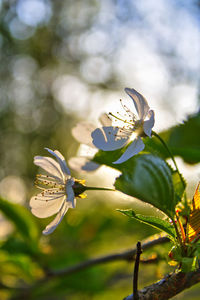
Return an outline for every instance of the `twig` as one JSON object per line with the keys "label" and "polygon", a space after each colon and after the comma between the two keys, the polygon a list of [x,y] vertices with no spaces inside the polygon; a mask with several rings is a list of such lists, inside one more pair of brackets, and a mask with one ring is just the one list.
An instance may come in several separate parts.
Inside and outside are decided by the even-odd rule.
{"label": "twig", "polygon": [[[45,275],[46,276],[42,279],[37,281],[35,284],[24,289],[22,288],[20,292],[15,294],[12,299],[13,300],[17,300],[28,299],[31,294],[33,289],[34,290],[38,288],[37,287],[42,285],[46,282],[50,280],[48,279],[70,275],[73,273],[78,272],[82,270],[98,264],[106,263],[114,261],[124,260],[129,261],[133,261],[137,250],[135,249],[131,249],[120,253],[104,256],[97,258],[88,260],[70,267],[55,271],[44,269]],[[168,236],[160,236],[159,234],[159,237],[152,236],[151,239],[147,239],[143,241],[143,248],[144,250],[152,247],[156,245],[165,244],[163,243],[169,242],[169,238],[166,237]],[[157,256],[156,258],[151,258],[147,260],[143,260],[142,262],[147,263],[154,262],[157,260]]]}
{"label": "twig", "polygon": [[[131,249],[123,252],[109,255],[87,260],[87,261],[74,265],[70,267],[59,270],[53,271],[47,271],[47,277],[65,276],[79,271],[95,265],[105,263],[122,260],[131,261],[135,260],[134,259],[134,255],[135,255],[137,251],[136,247],[135,249]],[[142,246],[143,250],[145,250],[154,246],[168,242],[169,240],[167,236],[161,237],[159,235],[159,237],[152,240],[147,239],[142,242]]]}
{"label": "twig", "polygon": [[[139,298],[141,300],[150,300],[148,299],[155,300],[160,299],[165,300],[169,299],[173,297],[181,292],[186,289],[189,288],[199,282],[200,282],[200,269],[196,271],[188,273],[178,272],[180,273],[174,273],[166,275],[163,279],[145,288],[138,292]],[[127,296],[129,297],[124,298],[124,300],[131,300],[133,299],[133,295]]]}
{"label": "twig", "polygon": [[137,251],[136,256],[134,269],[133,282],[133,300],[137,300],[139,299],[138,294],[138,274],[139,270],[140,256],[142,253],[141,247],[141,243],[139,241],[137,244]]}

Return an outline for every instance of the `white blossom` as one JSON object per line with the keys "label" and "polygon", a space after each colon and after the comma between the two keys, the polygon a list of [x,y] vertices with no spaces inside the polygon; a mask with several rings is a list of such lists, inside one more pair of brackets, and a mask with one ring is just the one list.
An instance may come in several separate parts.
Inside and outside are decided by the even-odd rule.
{"label": "white blossom", "polygon": [[[95,129],[91,134],[93,140],[92,141],[93,145],[100,149],[104,151],[111,151],[119,149],[124,147],[128,145],[125,151],[118,160],[112,163],[119,164],[124,162],[144,149],[145,146],[141,138],[146,136],[151,137],[151,132],[154,125],[154,111],[149,108],[147,101],[142,95],[135,90],[129,88],[125,88],[125,92],[130,96],[133,101],[138,116],[135,115],[127,106],[122,103],[122,100],[120,100],[123,108],[123,114],[117,113],[115,116],[112,112],[107,115],[107,120],[110,119],[110,120],[107,124],[100,128]],[[111,125],[116,121],[117,121],[121,124],[118,126]]]}
{"label": "white blossom", "polygon": [[[36,180],[36,185],[41,191],[40,193],[32,197],[30,201],[30,205],[32,213],[36,216],[40,218],[46,218],[51,216],[57,214],[53,221],[42,231],[46,235],[52,233],[61,221],[69,208],[75,208],[76,204],[75,194],[77,195],[81,194],[84,190],[84,186],[80,182],[71,177],[69,169],[64,158],[61,153],[57,150],[53,151],[47,148],[44,148],[57,159],[56,160],[50,157],[40,156],[34,156],[34,164],[40,167],[49,174],[47,175],[38,174]],[[77,185],[79,189],[79,193],[76,190]]]}
{"label": "white blossom", "polygon": [[[86,155],[85,152],[83,157],[82,153],[80,156],[72,157],[68,161],[70,168],[77,172],[89,172],[97,170],[100,166],[100,165],[92,161],[92,159],[94,155],[97,151],[97,149],[93,143],[91,133],[96,129],[95,125],[86,121],[82,121],[84,122],[79,122],[72,130],[72,134],[75,139],[80,143],[88,146],[88,150]],[[103,126],[109,126],[112,124],[112,120],[104,113],[99,117],[99,121],[102,127]]]}

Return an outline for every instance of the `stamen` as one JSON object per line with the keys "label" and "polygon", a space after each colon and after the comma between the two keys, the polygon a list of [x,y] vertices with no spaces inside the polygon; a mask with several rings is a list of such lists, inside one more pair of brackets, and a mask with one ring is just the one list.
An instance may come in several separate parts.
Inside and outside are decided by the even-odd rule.
{"label": "stamen", "polygon": [[116,119],[124,123],[126,123],[132,126],[134,126],[134,124],[133,123],[128,121],[129,120],[125,120],[117,116],[110,112],[109,111],[109,115],[110,115]]}
{"label": "stamen", "polygon": [[40,174],[37,174],[36,177],[36,179],[41,180],[52,181],[58,183],[58,182],[62,184],[64,182],[62,180],[56,177],[56,178],[52,176]]}
{"label": "stamen", "polygon": [[39,198],[37,195],[35,198],[35,200],[40,201],[45,201],[46,202],[56,200],[64,196],[64,192],[63,194],[61,194],[58,196],[49,196],[46,200],[43,196],[43,198]]}

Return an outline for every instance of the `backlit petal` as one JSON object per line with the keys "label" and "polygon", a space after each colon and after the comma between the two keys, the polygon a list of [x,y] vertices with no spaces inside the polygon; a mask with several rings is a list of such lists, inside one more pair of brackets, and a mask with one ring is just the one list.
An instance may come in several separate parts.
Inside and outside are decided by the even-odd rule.
{"label": "backlit petal", "polygon": [[75,139],[79,142],[87,145],[91,147],[94,147],[92,140],[91,134],[95,129],[97,127],[92,124],[87,122],[79,122],[72,130],[72,134]]}
{"label": "backlit petal", "polygon": [[43,234],[46,235],[47,235],[53,232],[60,223],[61,222],[69,207],[68,203],[66,202],[65,202],[60,210],[54,219],[50,224],[46,226],[45,230],[43,230]]}
{"label": "backlit petal", "polygon": [[137,137],[128,147],[124,153],[122,155],[117,161],[113,162],[115,164],[120,164],[126,161],[133,156],[137,154],[144,149],[145,146],[141,138],[139,137]]}
{"label": "backlit petal", "polygon": [[151,137],[151,131],[153,127],[155,122],[154,115],[154,111],[152,110],[150,110],[148,114],[149,120],[144,121],[143,128],[144,131],[147,136]]}
{"label": "backlit petal", "polygon": [[71,157],[68,162],[71,169],[72,169],[77,172],[85,172],[94,171],[100,167],[100,165],[94,162],[89,160],[88,158],[84,157]]}
{"label": "backlit petal", "polygon": [[125,135],[121,133],[120,129],[117,127],[108,126],[108,127],[97,128],[97,129],[92,132],[93,144],[99,149],[106,151],[111,151],[122,148],[124,146],[127,144],[129,138],[128,134],[126,137]]}
{"label": "backlit petal", "polygon": [[68,175],[70,175],[70,171],[68,167],[67,166],[64,156],[57,150],[54,151],[48,148],[45,148],[46,150],[54,156],[55,156],[63,172],[64,173]]}
{"label": "backlit petal", "polygon": [[112,121],[110,117],[105,113],[104,113],[100,115],[99,120],[102,126],[112,126]]}
{"label": "backlit petal", "polygon": [[139,93],[134,89],[126,88],[125,87],[125,92],[131,97],[133,101],[139,117],[139,119],[144,120],[147,115],[149,111],[149,108],[147,100]]}
{"label": "backlit petal", "polygon": [[62,194],[53,194],[54,198],[49,198],[51,197],[45,198],[41,193],[37,195],[32,197],[30,201],[31,212],[37,217],[41,218],[45,218],[53,215],[57,213],[60,209],[62,205],[66,198],[66,195],[63,196],[63,192]]}
{"label": "backlit petal", "polygon": [[67,201],[67,202],[71,202],[72,203],[72,207],[75,208],[75,204],[74,199],[75,198],[74,191],[72,187],[72,185],[70,181],[67,181],[66,185]]}
{"label": "backlit petal", "polygon": [[44,170],[50,174],[55,178],[58,180],[64,181],[63,180],[63,174],[59,164],[53,159],[49,157],[39,156],[35,156],[34,159],[34,164],[40,167]]}

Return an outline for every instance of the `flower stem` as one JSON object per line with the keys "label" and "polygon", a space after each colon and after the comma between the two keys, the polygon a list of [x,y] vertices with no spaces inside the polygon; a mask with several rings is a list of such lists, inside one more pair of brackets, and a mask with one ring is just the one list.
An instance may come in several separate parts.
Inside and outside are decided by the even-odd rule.
{"label": "flower stem", "polygon": [[167,151],[170,156],[170,157],[172,160],[179,175],[179,176],[184,188],[185,188],[185,184],[183,179],[181,175],[175,160],[173,155],[172,153],[165,142],[164,141],[156,132],[152,131],[152,135],[153,135],[159,139],[159,140],[163,145]]}
{"label": "flower stem", "polygon": [[182,238],[184,244],[185,243],[186,237],[185,233],[184,228],[180,219],[178,212],[178,209],[176,212],[176,218],[179,225],[181,232],[181,234]]}
{"label": "flower stem", "polygon": [[183,247],[183,243],[181,237],[177,226],[176,223],[173,218],[170,220],[172,220],[177,236],[177,238],[181,247],[181,249],[185,248]]}
{"label": "flower stem", "polygon": [[109,191],[115,191],[115,189],[104,188],[98,187],[90,187],[86,186],[85,189],[86,190],[96,190]]}

